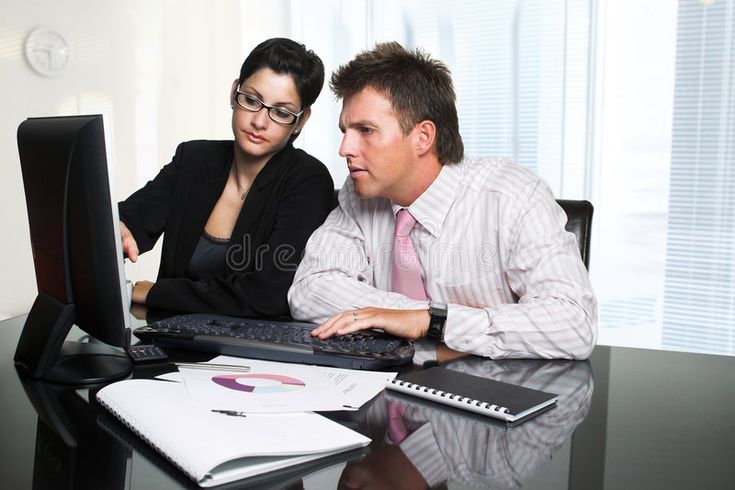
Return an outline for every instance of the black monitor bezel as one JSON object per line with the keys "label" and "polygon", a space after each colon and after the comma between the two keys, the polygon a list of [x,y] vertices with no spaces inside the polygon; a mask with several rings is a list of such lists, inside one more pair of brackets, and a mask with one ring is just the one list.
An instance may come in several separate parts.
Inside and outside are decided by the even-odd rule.
{"label": "black monitor bezel", "polygon": [[[125,279],[113,169],[105,117],[101,115],[30,118],[19,125],[18,132],[18,147],[24,183],[35,269],[39,293],[29,314],[16,350],[15,362],[21,372],[31,377],[76,384],[98,383],[126,376],[132,369],[132,363],[124,351],[110,346],[125,348],[129,340],[130,320],[128,310],[129,301]],[[64,342],[73,323],[99,342]]]}

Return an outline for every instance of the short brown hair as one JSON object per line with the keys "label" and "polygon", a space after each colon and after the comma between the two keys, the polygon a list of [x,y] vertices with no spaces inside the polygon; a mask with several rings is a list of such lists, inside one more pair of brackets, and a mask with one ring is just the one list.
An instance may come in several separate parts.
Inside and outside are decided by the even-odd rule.
{"label": "short brown hair", "polygon": [[409,52],[396,42],[378,43],[372,50],[362,52],[349,62],[341,66],[331,75],[330,86],[337,98],[346,99],[368,87],[372,87],[387,96],[391,101],[403,134],[407,136],[416,124],[425,120],[431,120],[437,128],[435,146],[438,159],[442,164],[459,162],[463,156],[464,149],[459,129],[456,105],[456,97],[449,69],[442,61],[435,60],[418,48]]}

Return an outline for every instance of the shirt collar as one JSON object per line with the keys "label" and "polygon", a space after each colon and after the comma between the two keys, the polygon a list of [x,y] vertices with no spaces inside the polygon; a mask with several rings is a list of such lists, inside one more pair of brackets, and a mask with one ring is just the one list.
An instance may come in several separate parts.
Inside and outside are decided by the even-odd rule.
{"label": "shirt collar", "polygon": [[[459,185],[461,169],[459,164],[445,164],[437,177],[427,189],[407,208],[413,217],[428,231],[435,237],[439,236],[450,208],[455,200]],[[403,207],[391,202],[394,217]]]}

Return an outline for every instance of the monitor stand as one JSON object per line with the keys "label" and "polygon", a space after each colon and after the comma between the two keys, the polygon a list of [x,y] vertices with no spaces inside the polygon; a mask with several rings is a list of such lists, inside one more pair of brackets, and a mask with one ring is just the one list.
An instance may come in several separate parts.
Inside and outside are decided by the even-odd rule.
{"label": "monitor stand", "polygon": [[65,304],[45,293],[40,293],[34,302],[23,329],[15,354],[14,361],[22,373],[32,378],[72,384],[95,384],[107,382],[127,376],[132,370],[132,363],[127,354],[106,344],[81,342],[64,341],[75,320],[74,304]]}

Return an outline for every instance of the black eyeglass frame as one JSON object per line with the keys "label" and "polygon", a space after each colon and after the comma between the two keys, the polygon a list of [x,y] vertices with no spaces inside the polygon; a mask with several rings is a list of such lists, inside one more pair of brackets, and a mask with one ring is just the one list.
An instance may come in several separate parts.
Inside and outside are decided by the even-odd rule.
{"label": "black eyeglass frame", "polygon": [[[305,110],[298,113],[294,113],[282,107],[268,105],[257,97],[251,94],[245,93],[240,90],[240,86],[238,86],[235,92],[235,101],[239,107],[250,112],[256,113],[266,107],[269,118],[274,122],[281,125],[290,126],[298,123]],[[291,122],[280,121],[275,119],[272,113],[275,110],[287,113],[294,118]],[[254,99],[261,106],[257,109],[253,109],[244,105],[240,100],[240,96],[247,97]]]}

